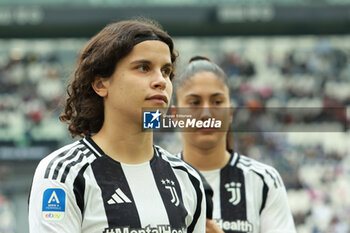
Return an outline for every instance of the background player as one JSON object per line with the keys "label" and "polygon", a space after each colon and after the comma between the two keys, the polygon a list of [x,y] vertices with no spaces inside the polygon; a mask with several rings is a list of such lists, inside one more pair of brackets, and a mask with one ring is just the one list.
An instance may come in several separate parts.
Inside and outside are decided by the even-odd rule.
{"label": "background player", "polygon": [[172,40],[169,35],[153,22],[144,20],[132,20],[115,23],[107,26],[87,43],[80,55],[75,73],[68,88],[68,95],[64,112],[60,117],[61,121],[68,123],[68,128],[72,136],[80,136],[84,138],[54,152],[42,160],[38,166],[35,173],[29,201],[29,212],[30,232],[65,232],[69,233],[84,232],[178,232],[192,232],[201,233],[205,231],[205,211],[203,187],[198,174],[190,167],[180,160],[170,156],[165,150],[153,145],[153,134],[142,132],[141,109],[145,107],[163,108],[168,106],[172,92],[172,79],[176,56]]}
{"label": "background player", "polygon": [[[213,218],[221,229],[216,226],[214,220],[207,220],[207,232],[260,232],[265,233],[269,232],[294,233],[295,229],[283,182],[278,172],[274,168],[232,151],[227,150],[230,146],[227,139],[230,135],[225,132],[212,129],[198,129],[193,132],[182,132],[183,152],[178,155],[199,170],[214,190],[213,201]],[[203,57],[194,57],[175,82],[176,107],[193,109],[193,112],[201,110],[200,120],[206,120],[213,117],[217,119],[220,112],[225,126],[228,131],[232,118],[230,97],[227,77],[220,67]],[[225,109],[228,111],[219,111],[221,109]]]}

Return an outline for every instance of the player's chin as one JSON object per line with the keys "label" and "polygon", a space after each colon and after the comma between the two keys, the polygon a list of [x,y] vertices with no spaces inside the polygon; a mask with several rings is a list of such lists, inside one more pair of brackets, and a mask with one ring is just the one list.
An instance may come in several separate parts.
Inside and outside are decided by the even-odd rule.
{"label": "player's chin", "polygon": [[146,108],[168,108],[169,104],[168,106],[168,103],[164,102],[159,102],[161,101],[157,102],[151,101],[147,101],[144,106]]}
{"label": "player's chin", "polygon": [[207,141],[209,142],[214,141],[218,140],[216,139],[219,138],[216,134],[212,133],[199,133],[201,134],[197,134],[197,138],[201,140],[202,141]]}
{"label": "player's chin", "polygon": [[198,140],[197,143],[197,147],[203,150],[208,150],[216,147],[217,145],[217,141],[215,140]]}

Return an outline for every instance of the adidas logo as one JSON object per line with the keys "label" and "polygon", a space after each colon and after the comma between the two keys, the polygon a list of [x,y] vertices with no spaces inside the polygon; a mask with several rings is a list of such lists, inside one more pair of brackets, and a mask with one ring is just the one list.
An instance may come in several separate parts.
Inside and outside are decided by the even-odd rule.
{"label": "adidas logo", "polygon": [[118,203],[118,204],[123,203],[131,203],[131,200],[124,194],[120,188],[118,188],[108,201],[107,203],[110,205]]}

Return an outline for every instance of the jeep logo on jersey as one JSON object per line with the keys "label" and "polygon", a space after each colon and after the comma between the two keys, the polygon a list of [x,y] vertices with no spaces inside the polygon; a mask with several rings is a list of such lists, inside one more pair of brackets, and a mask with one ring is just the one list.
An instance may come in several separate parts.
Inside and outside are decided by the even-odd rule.
{"label": "jeep logo on jersey", "polygon": [[164,186],[165,184],[165,188],[169,190],[171,194],[172,198],[171,201],[175,206],[178,206],[180,201],[177,193],[175,188],[175,184],[174,181],[167,179],[162,179],[161,181]]}
{"label": "jeep logo on jersey", "polygon": [[225,184],[225,187],[228,192],[231,192],[232,196],[229,200],[230,203],[232,203],[232,205],[237,205],[241,200],[241,183],[230,182]]}
{"label": "jeep logo on jersey", "polygon": [[160,129],[161,125],[161,119],[160,119],[161,114],[158,109],[157,111],[147,111],[143,112],[143,129]]}

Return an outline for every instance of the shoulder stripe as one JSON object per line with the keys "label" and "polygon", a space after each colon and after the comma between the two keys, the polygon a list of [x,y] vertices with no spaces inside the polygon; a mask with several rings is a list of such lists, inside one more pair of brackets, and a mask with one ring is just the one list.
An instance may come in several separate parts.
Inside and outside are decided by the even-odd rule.
{"label": "shoulder stripe", "polygon": [[65,147],[61,148],[63,149],[53,153],[57,153],[57,154],[49,163],[46,169],[45,173],[44,178],[48,178],[52,167],[53,165],[56,161],[57,160],[63,157],[68,154],[69,154],[81,145],[79,145],[79,142],[77,142]]}
{"label": "shoulder stripe", "polygon": [[93,154],[91,150],[81,143],[77,143],[75,146],[59,154],[52,159],[45,172],[44,178],[47,179],[49,178],[53,180],[60,180],[61,183],[65,183],[68,175],[72,167],[80,164],[78,169],[86,164],[90,164],[96,158],[95,156],[91,157]]}
{"label": "shoulder stripe", "polygon": [[245,161],[244,162],[241,158],[240,161],[237,163],[240,164],[246,167],[252,168],[254,166],[249,162]]}
{"label": "shoulder stripe", "polygon": [[236,151],[233,155],[232,159],[230,163],[231,166],[234,166],[236,163],[239,156],[238,155]]}
{"label": "shoulder stripe", "polygon": [[186,171],[188,173],[194,177],[199,180],[201,180],[201,179],[198,173],[194,168],[182,160],[179,159],[175,157],[162,155],[160,156],[165,160],[169,162],[172,168],[177,169],[183,168],[182,170]]}
{"label": "shoulder stripe", "polygon": [[264,170],[267,169],[271,169],[269,170],[273,169],[272,167],[266,164],[264,164],[260,162],[258,162],[258,161],[251,158],[249,158],[245,156],[240,156],[240,161],[245,161],[247,163],[252,164],[252,166],[258,169]]}
{"label": "shoulder stripe", "polygon": [[239,161],[238,160],[238,164],[239,164],[245,167],[258,172],[262,174],[265,169],[266,168],[259,167],[254,164],[250,161],[246,161],[241,159],[243,157],[241,157]]}
{"label": "shoulder stripe", "polygon": [[65,162],[73,159],[79,155],[83,153],[82,152],[79,148],[80,147],[76,148],[70,152],[68,157],[63,157],[57,164],[54,170],[54,172],[52,178],[54,180],[56,180],[58,176],[59,172],[60,171],[62,167]]}
{"label": "shoulder stripe", "polygon": [[[250,170],[260,177],[263,183],[262,197],[262,202],[259,210],[259,214],[261,214],[261,213],[265,207],[267,199],[269,188],[265,180],[264,172],[268,174],[268,170],[262,166],[253,166],[258,164],[251,164],[255,161],[246,159],[244,157],[240,156],[240,159],[238,163],[240,166],[248,168]],[[275,188],[276,186],[276,182],[274,182]],[[241,159],[242,157],[242,161]]]}
{"label": "shoulder stripe", "polygon": [[65,181],[69,172],[71,167],[75,166],[76,164],[81,163],[84,157],[88,158],[92,153],[92,151],[91,153],[88,149],[80,153],[80,155],[78,159],[79,160],[73,161],[67,165],[62,175],[61,180],[62,183],[65,183]]}
{"label": "shoulder stripe", "polygon": [[280,176],[276,170],[274,169],[272,169],[271,172],[274,173],[274,178],[275,176],[280,186],[283,186],[283,183]]}
{"label": "shoulder stripe", "polygon": [[253,170],[253,172],[259,176],[263,182],[262,198],[262,201],[261,206],[259,212],[260,215],[265,206],[267,198],[268,191],[269,189],[266,183],[263,175]]}
{"label": "shoulder stripe", "polygon": [[175,153],[175,157],[180,158],[178,159],[183,159],[183,154],[184,153],[180,152],[176,154]]}
{"label": "shoulder stripe", "polygon": [[102,157],[103,153],[104,152],[100,151],[100,147],[99,149],[98,146],[92,141],[93,140],[89,138],[85,138],[80,141],[84,144],[85,144],[88,148],[92,150],[94,154],[98,157]]}
{"label": "shoulder stripe", "polygon": [[250,169],[256,173],[258,173],[262,175],[264,175],[264,173],[270,176],[273,181],[275,188],[277,188],[278,187],[276,178],[270,173],[266,167],[265,168],[262,166],[256,166],[256,164],[251,164],[253,163],[249,161],[249,162],[241,160],[238,163],[242,166],[247,168]]}
{"label": "shoulder stripe", "polygon": [[278,187],[276,179],[277,180],[279,179],[277,179],[266,169],[265,168],[265,172],[273,179],[275,188],[277,188]]}

